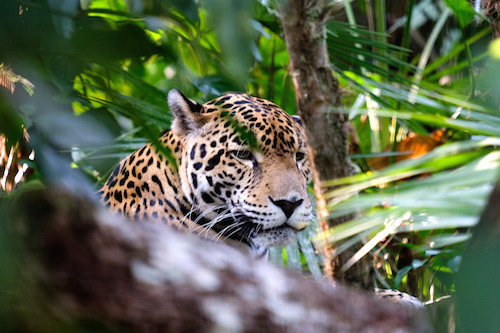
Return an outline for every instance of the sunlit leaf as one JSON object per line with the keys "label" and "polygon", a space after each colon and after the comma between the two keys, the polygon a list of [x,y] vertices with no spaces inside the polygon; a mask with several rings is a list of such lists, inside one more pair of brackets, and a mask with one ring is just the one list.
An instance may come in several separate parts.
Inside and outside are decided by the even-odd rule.
{"label": "sunlit leaf", "polygon": [[476,14],[470,3],[466,0],[444,0],[445,4],[452,10],[455,16],[458,20],[462,28],[465,28],[472,20]]}
{"label": "sunlit leaf", "polygon": [[413,268],[410,264],[409,266],[404,267],[397,273],[395,278],[394,281],[394,285],[397,289],[403,279]]}

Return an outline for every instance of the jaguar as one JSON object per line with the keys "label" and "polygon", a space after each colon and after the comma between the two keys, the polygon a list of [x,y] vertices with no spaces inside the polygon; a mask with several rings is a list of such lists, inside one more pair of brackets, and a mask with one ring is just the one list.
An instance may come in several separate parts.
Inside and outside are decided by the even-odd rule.
{"label": "jaguar", "polygon": [[157,140],[145,145],[122,160],[116,167],[98,193],[103,203],[112,211],[138,221],[156,221],[215,242],[220,241],[241,249],[255,257],[265,257],[270,247],[285,245],[292,241],[298,232],[307,226],[311,218],[311,203],[306,190],[312,174],[306,151],[304,130],[299,117],[290,115],[277,105],[269,101],[242,93],[227,93],[202,105],[186,97],[174,88],[168,95],[168,104],[173,116],[171,127]]}

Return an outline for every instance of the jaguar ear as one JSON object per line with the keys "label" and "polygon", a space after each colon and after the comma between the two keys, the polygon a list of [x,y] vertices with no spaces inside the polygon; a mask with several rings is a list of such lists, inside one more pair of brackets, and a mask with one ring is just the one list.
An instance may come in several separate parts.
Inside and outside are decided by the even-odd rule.
{"label": "jaguar ear", "polygon": [[301,116],[296,115],[292,115],[292,118],[302,127],[303,127],[303,123],[300,117]]}
{"label": "jaguar ear", "polygon": [[174,119],[171,128],[174,133],[178,135],[186,135],[193,131],[197,130],[199,128],[204,124],[203,107],[202,105],[186,97],[177,89],[171,89],[168,95],[168,103],[170,108],[174,115]]}

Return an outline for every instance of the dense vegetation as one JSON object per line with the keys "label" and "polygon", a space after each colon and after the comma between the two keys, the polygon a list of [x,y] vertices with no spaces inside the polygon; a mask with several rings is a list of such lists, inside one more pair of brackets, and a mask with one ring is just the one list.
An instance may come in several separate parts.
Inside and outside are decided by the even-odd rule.
{"label": "dense vegetation", "polygon": [[[359,169],[353,177],[331,180],[326,186],[335,188],[327,194],[330,217],[356,214],[357,218],[328,230],[309,229],[299,237],[297,244],[273,251],[272,260],[321,278],[321,261],[313,246],[319,248],[326,237],[337,255],[360,240],[366,245],[341,270],[346,271],[359,257],[370,256],[376,269],[378,286],[404,290],[427,302],[455,293],[455,279],[466,243],[473,231],[497,176],[500,159],[500,121],[497,77],[499,72],[500,44],[491,41],[495,33],[484,12],[477,11],[466,1],[409,1],[395,9],[393,1],[366,1],[330,3],[327,41],[332,69],[343,91],[342,105],[352,124],[350,129],[351,157]],[[117,161],[169,128],[171,118],[165,94],[173,88],[202,103],[226,91],[243,91],[271,100],[292,114],[297,113],[292,80],[287,69],[289,58],[276,1],[243,1],[225,2],[213,0],[129,1],[113,0],[61,1],[9,1],[1,5],[0,24],[0,127],[2,150],[0,154],[0,197],[12,199],[24,191],[51,183],[93,190],[106,179]]]}

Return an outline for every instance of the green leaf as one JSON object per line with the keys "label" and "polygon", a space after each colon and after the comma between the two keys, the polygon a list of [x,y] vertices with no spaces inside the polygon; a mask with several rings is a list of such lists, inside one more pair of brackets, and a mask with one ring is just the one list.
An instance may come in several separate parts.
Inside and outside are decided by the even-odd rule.
{"label": "green leaf", "polygon": [[394,286],[395,288],[399,288],[399,286],[401,283],[404,277],[412,270],[413,270],[417,269],[423,266],[427,261],[428,260],[423,260],[413,259],[412,264],[404,267],[398,272],[394,280]]}
{"label": "green leaf", "polygon": [[288,267],[298,271],[302,271],[302,266],[300,258],[300,254],[297,242],[295,241],[290,244],[290,245],[286,246],[287,260]]}
{"label": "green leaf", "polygon": [[229,91],[237,91],[240,87],[236,86],[233,81],[225,76],[221,75],[210,75],[202,77],[194,78],[192,83],[208,98],[214,98],[221,95],[223,93]]}
{"label": "green leaf", "polygon": [[413,269],[417,269],[423,266],[427,261],[428,260],[424,260],[414,259],[411,264]]}
{"label": "green leaf", "polygon": [[399,286],[401,283],[403,279],[413,268],[412,264],[407,266],[403,267],[397,274],[394,280],[394,286],[395,288],[399,288]]}
{"label": "green leaf", "polygon": [[248,69],[252,60],[250,55],[252,54],[251,50],[252,40],[258,32],[251,26],[251,2],[247,1],[228,1],[208,0],[203,3],[209,15],[209,20],[216,30],[219,44],[224,58],[224,62],[227,67],[227,75],[231,74],[238,82],[246,82],[248,78]]}
{"label": "green leaf", "polygon": [[279,265],[282,266],[284,266],[284,260],[283,251],[284,251],[283,247],[273,247],[269,249],[269,261]]}
{"label": "green leaf", "polygon": [[302,232],[298,233],[298,241],[300,249],[304,256],[309,270],[314,277],[319,280],[323,279],[323,275],[320,266],[320,262],[315,250],[310,239],[310,238],[316,234],[313,228],[309,227]]}
{"label": "green leaf", "polygon": [[23,123],[18,111],[15,107],[11,104],[6,92],[0,87],[0,107],[0,134],[4,134],[9,145],[13,145],[22,137],[23,129],[22,130]]}
{"label": "green leaf", "polygon": [[464,28],[472,21],[476,13],[470,3],[466,0],[444,0],[447,7],[450,8],[459,22],[461,27]]}
{"label": "green leaf", "polygon": [[52,11],[51,15],[55,27],[58,32],[66,38],[70,38],[74,30],[74,24],[73,17],[77,15],[80,10],[80,0],[48,0],[48,4]]}
{"label": "green leaf", "polygon": [[72,40],[73,52],[78,55],[89,58],[93,61],[104,63],[111,61],[127,58],[131,58],[148,57],[156,53],[168,55],[165,48],[157,45],[149,38],[145,30],[133,23],[126,23],[118,26],[115,30],[107,27],[103,28],[99,26],[94,27],[89,25],[84,29],[77,30],[73,35]]}

